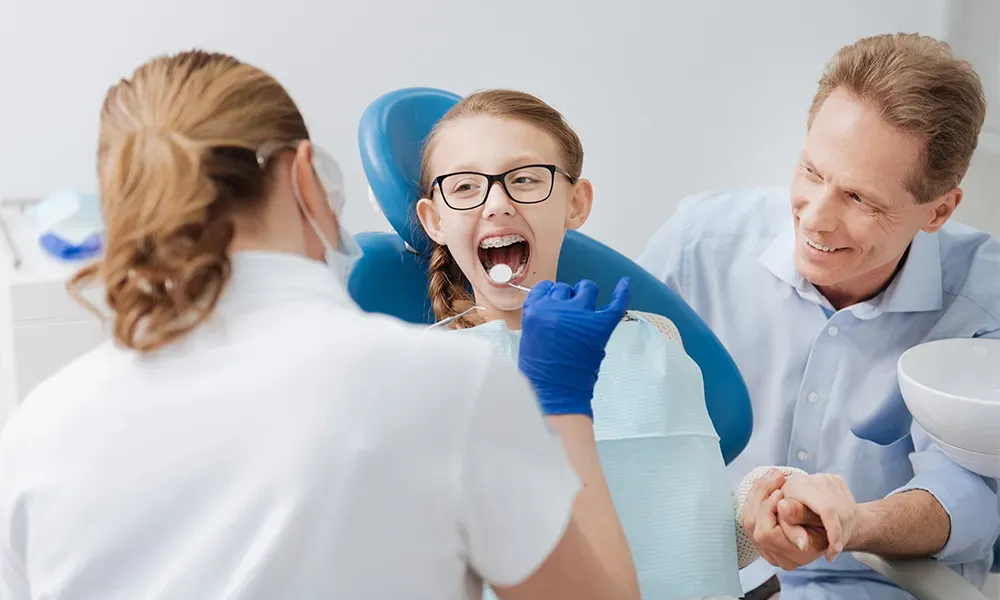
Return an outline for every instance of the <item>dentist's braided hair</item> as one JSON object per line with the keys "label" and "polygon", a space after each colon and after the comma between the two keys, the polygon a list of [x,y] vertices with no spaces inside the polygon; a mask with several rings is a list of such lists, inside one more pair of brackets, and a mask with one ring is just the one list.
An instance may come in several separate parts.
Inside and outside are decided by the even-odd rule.
{"label": "dentist's braided hair", "polygon": [[[444,129],[462,118],[472,116],[487,116],[531,124],[552,136],[556,141],[563,155],[564,167],[575,179],[582,175],[584,153],[581,140],[558,111],[533,95],[515,90],[494,89],[474,93],[464,98],[448,111],[436,125],[425,142],[420,175],[420,185],[426,198],[433,198],[434,191],[431,186],[434,177],[430,165],[436,141]],[[429,263],[429,296],[435,316],[439,320],[459,314],[475,305],[468,281],[447,247],[435,244]],[[481,323],[481,317],[475,311],[453,322],[450,326],[457,329],[469,328]]]}
{"label": "dentist's braided hair", "polygon": [[105,253],[100,261],[81,270],[69,283],[69,292],[88,308],[101,314],[80,295],[80,288],[96,280],[104,286],[106,304],[113,312],[114,338],[120,345],[141,351],[152,351],[186,334],[210,316],[231,273],[229,247],[234,235],[234,214],[253,214],[266,198],[267,173],[257,162],[256,149],[268,142],[307,140],[309,136],[304,120],[290,96],[274,78],[259,69],[224,55],[194,51],[151,60],[108,91],[100,116],[100,131],[97,158],[102,210],[106,224]]}

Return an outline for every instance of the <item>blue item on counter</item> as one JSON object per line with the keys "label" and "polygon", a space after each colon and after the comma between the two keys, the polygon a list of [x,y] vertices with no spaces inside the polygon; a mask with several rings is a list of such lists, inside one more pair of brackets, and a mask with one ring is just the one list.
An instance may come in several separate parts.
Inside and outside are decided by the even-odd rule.
{"label": "blue item on counter", "polygon": [[27,216],[38,235],[41,248],[50,255],[61,260],[83,260],[96,257],[102,252],[103,246],[102,239],[103,225],[98,198],[94,195],[81,193],[71,190],[60,190],[43,199],[29,209]]}
{"label": "blue item on counter", "polygon": [[73,244],[53,233],[46,233],[40,236],[39,241],[42,248],[51,255],[64,260],[79,260],[92,258],[98,256],[102,249],[101,234],[93,234],[87,237],[79,244]]}

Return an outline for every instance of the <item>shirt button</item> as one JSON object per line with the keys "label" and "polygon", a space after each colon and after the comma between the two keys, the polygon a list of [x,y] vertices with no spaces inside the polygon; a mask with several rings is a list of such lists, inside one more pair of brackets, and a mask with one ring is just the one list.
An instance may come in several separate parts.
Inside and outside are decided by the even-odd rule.
{"label": "shirt button", "polygon": [[812,392],[810,393],[809,393],[807,398],[809,403],[812,404],[816,404],[819,400],[819,396],[816,392]]}
{"label": "shirt button", "polygon": [[835,326],[830,326],[827,331],[829,336],[835,336],[839,333],[839,329],[838,327],[834,325]]}
{"label": "shirt button", "polygon": [[805,461],[809,458],[809,454],[806,450],[801,450],[797,453],[797,457],[799,461]]}

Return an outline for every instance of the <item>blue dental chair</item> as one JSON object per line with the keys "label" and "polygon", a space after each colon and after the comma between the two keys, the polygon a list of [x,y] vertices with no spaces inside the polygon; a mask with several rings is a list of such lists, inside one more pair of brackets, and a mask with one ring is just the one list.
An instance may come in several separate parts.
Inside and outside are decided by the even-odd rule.
{"label": "blue dental chair", "polygon": [[[389,314],[413,323],[433,323],[433,314],[427,294],[427,259],[432,248],[415,215],[414,206],[421,196],[418,183],[422,144],[436,122],[461,98],[453,93],[427,88],[405,88],[388,93],[373,101],[360,120],[359,145],[365,174],[378,205],[396,233],[363,233],[355,236],[365,253],[355,268],[348,286],[353,299],[366,311]],[[733,360],[704,322],[676,293],[626,257],[580,232],[569,231],[563,244],[557,278],[571,284],[585,278],[595,281],[601,290],[601,302],[606,302],[620,277],[630,276],[632,288],[631,309],[664,315],[679,329],[686,350],[702,371],[708,412],[721,439],[721,450],[727,465],[746,447],[752,431],[752,416],[748,390]]]}

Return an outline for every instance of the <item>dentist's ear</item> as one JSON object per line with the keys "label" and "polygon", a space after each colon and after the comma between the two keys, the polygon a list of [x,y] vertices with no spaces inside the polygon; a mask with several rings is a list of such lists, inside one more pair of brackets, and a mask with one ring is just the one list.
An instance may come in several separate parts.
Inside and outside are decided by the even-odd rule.
{"label": "dentist's ear", "polygon": [[572,230],[579,229],[587,220],[592,209],[593,197],[593,188],[589,180],[583,179],[579,179],[574,185],[574,190],[573,195],[568,205],[565,223],[566,228]]}
{"label": "dentist's ear", "polygon": [[419,220],[424,230],[431,239],[439,245],[446,245],[446,238],[441,228],[441,217],[433,201],[427,198],[421,198],[416,205],[416,212]]}
{"label": "dentist's ear", "polygon": [[338,223],[328,199],[327,195],[313,166],[313,148],[310,141],[304,140],[296,147],[292,171],[293,185],[298,192],[303,212],[303,226],[306,231],[310,255],[322,257],[325,249],[321,240],[312,238],[316,237],[309,220],[316,224],[329,244],[336,250],[339,246]]}

